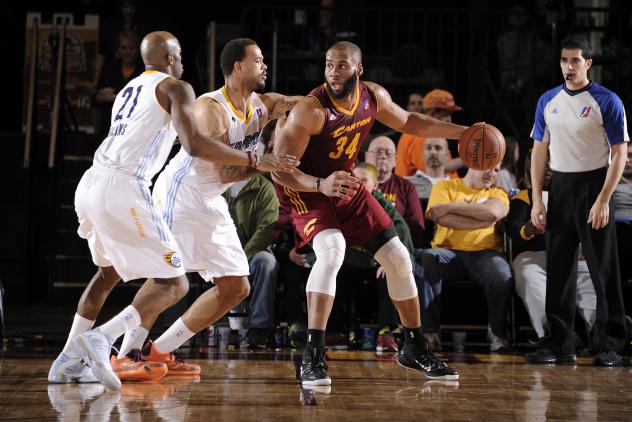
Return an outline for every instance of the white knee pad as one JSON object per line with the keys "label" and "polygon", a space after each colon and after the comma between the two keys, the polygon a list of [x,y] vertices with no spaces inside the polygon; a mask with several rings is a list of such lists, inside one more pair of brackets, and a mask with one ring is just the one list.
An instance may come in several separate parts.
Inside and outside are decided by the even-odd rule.
{"label": "white knee pad", "polygon": [[411,299],[417,296],[417,289],[412,270],[412,264],[408,250],[396,236],[381,247],[375,254],[375,258],[380,265],[385,269],[386,275],[388,292],[392,300],[401,301]]}
{"label": "white knee pad", "polygon": [[336,229],[328,229],[319,233],[314,237],[313,244],[313,248],[316,256],[316,260],[310,273],[306,287],[306,291],[326,294],[331,296],[335,296],[336,284],[336,276],[343,262],[345,254],[346,242],[340,230]]}

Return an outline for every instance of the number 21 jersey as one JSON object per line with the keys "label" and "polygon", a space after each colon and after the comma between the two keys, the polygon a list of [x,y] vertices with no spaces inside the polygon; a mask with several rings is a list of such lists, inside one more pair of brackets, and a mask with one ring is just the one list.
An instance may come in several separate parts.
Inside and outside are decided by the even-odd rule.
{"label": "number 21 jersey", "polygon": [[111,124],[108,135],[95,153],[94,163],[100,166],[118,170],[149,182],[162,167],[166,161],[176,136],[176,132],[171,121],[171,115],[160,105],[156,96],[156,86],[170,75],[160,72],[151,70],[143,73],[129,82],[118,94],[113,104]]}

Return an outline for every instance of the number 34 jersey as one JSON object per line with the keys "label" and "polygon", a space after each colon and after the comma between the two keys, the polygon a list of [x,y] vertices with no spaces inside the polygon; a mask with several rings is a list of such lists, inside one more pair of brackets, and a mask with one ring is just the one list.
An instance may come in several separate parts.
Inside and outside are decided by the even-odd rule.
{"label": "number 34 jersey", "polygon": [[111,123],[109,133],[95,153],[94,163],[107,168],[115,169],[144,180],[150,181],[166,162],[176,136],[176,132],[171,121],[171,115],[160,105],[156,96],[156,86],[170,75],[156,71],[146,71],[130,81],[118,94],[113,105]]}
{"label": "number 34 jersey", "polygon": [[351,172],[363,143],[367,137],[377,115],[377,104],[374,95],[363,82],[359,82],[356,87],[356,101],[350,109],[346,109],[337,103],[328,93],[324,84],[311,91],[309,95],[317,98],[325,112],[325,122],[320,133],[311,137],[300,163],[299,169],[305,173],[313,176],[325,178],[335,171],[342,170]]}

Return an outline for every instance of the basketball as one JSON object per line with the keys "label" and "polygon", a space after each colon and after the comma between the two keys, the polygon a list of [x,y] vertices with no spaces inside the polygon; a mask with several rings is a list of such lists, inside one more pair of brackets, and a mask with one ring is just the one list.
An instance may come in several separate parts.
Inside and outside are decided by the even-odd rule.
{"label": "basketball", "polygon": [[502,161],[505,153],[506,146],[504,137],[500,131],[492,125],[481,122],[473,125],[462,133],[459,139],[458,152],[465,165],[469,168],[477,170],[489,170],[493,168]]}

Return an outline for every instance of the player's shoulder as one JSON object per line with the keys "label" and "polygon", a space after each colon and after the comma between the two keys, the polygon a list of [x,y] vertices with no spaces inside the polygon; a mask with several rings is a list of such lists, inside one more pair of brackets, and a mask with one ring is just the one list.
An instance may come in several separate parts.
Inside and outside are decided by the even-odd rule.
{"label": "player's shoulder", "polygon": [[300,115],[307,115],[312,116],[317,115],[324,114],[324,106],[319,99],[315,96],[311,94],[306,96],[299,99],[292,109],[292,113],[297,113]]}
{"label": "player's shoulder", "polygon": [[387,90],[382,86],[374,82],[368,81],[361,81],[361,83],[365,85],[367,89],[368,92],[372,95],[377,98],[386,98],[386,97],[390,98],[390,96]]}
{"label": "player's shoulder", "polygon": [[159,90],[171,96],[174,95],[194,95],[194,91],[192,87],[188,82],[180,80],[170,76],[163,79],[159,82],[157,86]]}

